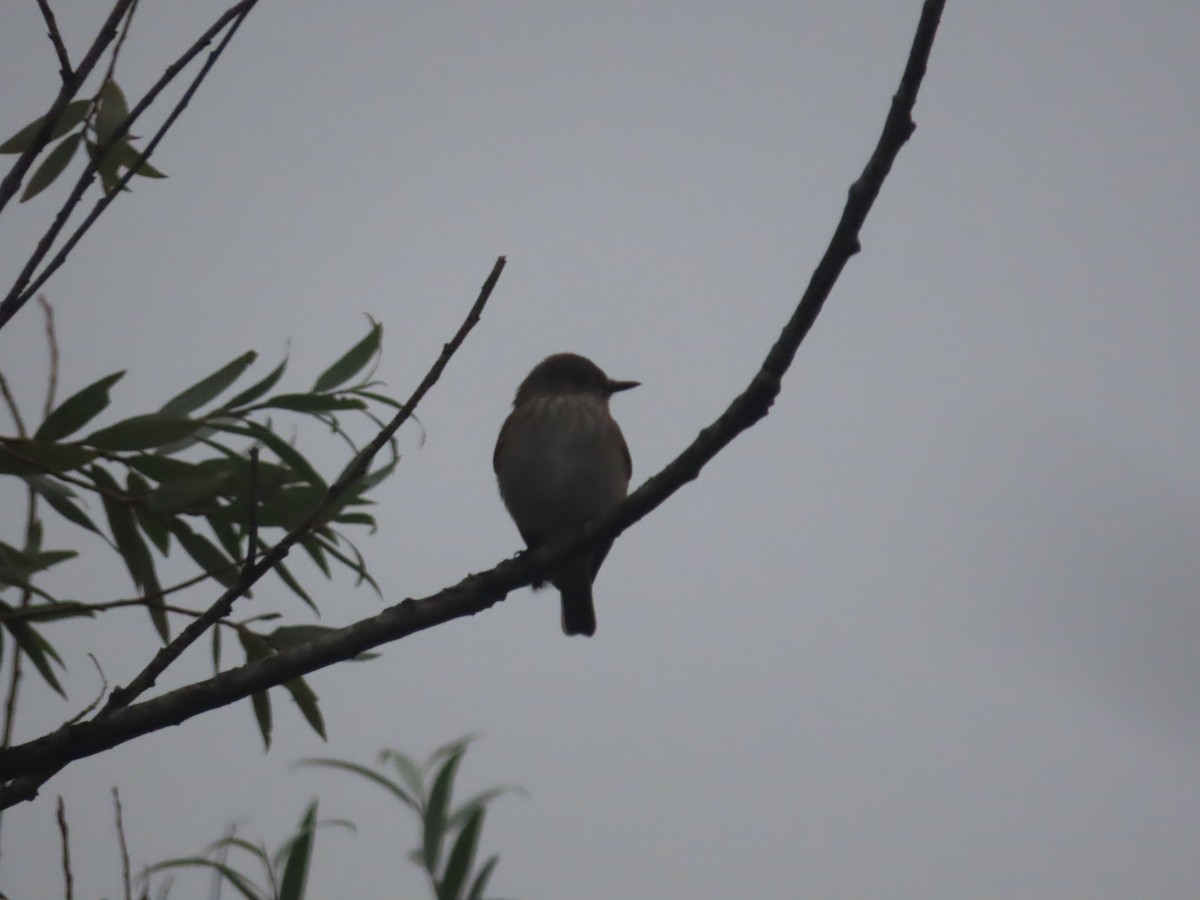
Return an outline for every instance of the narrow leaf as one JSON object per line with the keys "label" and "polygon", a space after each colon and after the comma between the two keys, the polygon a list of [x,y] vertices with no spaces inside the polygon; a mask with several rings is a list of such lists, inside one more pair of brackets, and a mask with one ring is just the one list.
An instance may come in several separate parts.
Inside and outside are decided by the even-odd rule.
{"label": "narrow leaf", "polygon": [[274,568],[275,573],[284,583],[294,593],[309,607],[315,612],[319,612],[318,607],[309,595],[281,561]]}
{"label": "narrow leaf", "polygon": [[382,325],[372,320],[372,327],[366,336],[357,343],[317,378],[312,390],[319,393],[330,391],[349,380],[365,367],[379,351],[382,337]]}
{"label": "narrow leaf", "polygon": [[309,805],[302,817],[295,836],[289,843],[286,863],[280,885],[278,900],[303,900],[310,866],[316,823],[317,801],[313,800]]}
{"label": "narrow leaf", "polygon": [[[86,99],[71,102],[64,108],[49,137],[50,140],[55,140],[83,121],[91,101]],[[45,121],[45,116],[41,116],[21,129],[15,134],[0,145],[0,154],[11,154],[22,153],[30,146]]]}
{"label": "narrow leaf", "polygon": [[103,84],[99,96],[99,103],[95,119],[94,126],[98,141],[102,144],[107,143],[127,117],[129,112],[127,103],[123,92],[116,82],[110,79]]}
{"label": "narrow leaf", "polygon": [[81,132],[65,136],[46,157],[30,179],[22,196],[20,202],[25,202],[33,198],[56,180],[70,162],[78,148],[82,137]]}
{"label": "narrow leaf", "polygon": [[133,171],[134,175],[162,180],[168,176],[156,168],[147,160],[141,160],[141,151],[134,147],[128,139],[124,139],[113,146],[113,151],[116,155],[119,164]]}
{"label": "narrow leaf", "polygon": [[442,766],[434,782],[424,816],[423,829],[423,858],[427,871],[436,878],[445,832],[445,827],[455,775],[465,748],[464,746],[450,756]]}
{"label": "narrow leaf", "polygon": [[123,370],[106,376],[72,395],[57,406],[44,420],[35,434],[36,439],[51,441],[57,441],[75,432],[108,406],[110,402],[109,389],[125,375]]}
{"label": "narrow leaf", "polygon": [[488,881],[489,881],[492,873],[499,861],[498,855],[492,855],[483,865],[470,888],[467,895],[467,900],[483,900]]}
{"label": "narrow leaf", "polygon": [[310,758],[299,761],[296,765],[331,768],[346,771],[359,776],[383,788],[412,809],[419,812],[419,802],[398,784],[369,768],[346,760],[326,758]]}
{"label": "narrow leaf", "polygon": [[[150,553],[138,530],[135,517],[131,509],[115,495],[120,492],[117,484],[107,472],[99,467],[92,467],[89,471],[93,480],[99,488],[103,489],[102,500],[114,541],[136,587],[146,594],[158,593],[161,589]],[[169,639],[169,627],[162,597],[149,601],[148,610],[152,621],[164,643]]]}
{"label": "narrow leaf", "polygon": [[459,833],[447,861],[446,869],[439,887],[439,900],[459,900],[473,863],[485,814],[484,807],[478,807]]}
{"label": "narrow leaf", "polygon": [[271,389],[280,379],[284,373],[289,359],[285,356],[279,365],[261,380],[235,396],[224,404],[224,409],[236,409],[251,403]]}
{"label": "narrow leaf", "polygon": [[25,476],[64,472],[80,468],[94,460],[97,455],[96,451],[74,444],[63,444],[33,439],[0,439],[0,474],[12,474]]}
{"label": "narrow leaf", "polygon": [[[264,690],[251,695],[252,706],[257,723],[264,742],[264,749],[269,749],[272,735],[272,716],[271,705],[268,692]],[[238,636],[246,655],[246,662],[252,662],[270,655],[270,651],[260,637],[239,629]]]}
{"label": "narrow leaf", "polygon": [[183,548],[202,570],[214,578],[226,588],[237,582],[240,572],[236,562],[227,558],[219,548],[203,535],[196,532],[184,521],[176,516],[168,520],[167,526]]}
{"label": "narrow leaf", "polygon": [[285,689],[290,693],[306,720],[316,733],[323,739],[327,739],[323,718],[319,709],[317,697],[303,677],[284,682]]}
{"label": "narrow leaf", "polygon": [[181,440],[191,435],[202,423],[186,418],[164,416],[160,414],[145,414],[123,420],[93,433],[84,439],[83,443],[101,450],[114,451],[132,451],[150,449]]}
{"label": "narrow leaf", "polygon": [[[66,695],[51,666],[51,661],[56,662],[62,668],[62,661],[53,647],[25,620],[14,619],[3,621],[4,628],[9,631],[19,649],[28,657],[47,684],[65,699]],[[0,600],[0,610],[12,613],[13,607]]]}
{"label": "narrow leaf", "polygon": [[248,351],[166,402],[159,411],[161,415],[174,417],[185,416],[214,399],[231,386],[256,359],[258,355],[253,351]]}
{"label": "narrow leaf", "polygon": [[276,395],[263,404],[264,408],[275,408],[312,414],[346,410],[359,410],[367,408],[365,402],[359,399],[318,394],[306,394],[293,393]]}

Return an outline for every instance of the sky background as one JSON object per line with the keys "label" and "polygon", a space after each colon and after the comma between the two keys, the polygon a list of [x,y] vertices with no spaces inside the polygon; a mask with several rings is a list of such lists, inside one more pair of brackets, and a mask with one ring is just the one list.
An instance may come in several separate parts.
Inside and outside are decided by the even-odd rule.
{"label": "sky background", "polygon": [[[246,703],[74,764],[4,820],[0,890],[14,900],[62,895],[53,797],[67,799],[78,898],[120,893],[109,788],[120,785],[134,865],[198,852],[228,826],[275,846],[318,794],[323,816],[354,819],[358,834],[328,829],[318,837],[310,897],[427,897],[419,872],[396,851],[416,843],[415,826],[394,801],[353,780],[289,767],[300,756],[339,755],[367,762],[385,745],[420,755],[466,732],[482,732],[462,767],[463,790],[517,783],[531,795],[497,800],[482,845],[502,856],[490,893],[511,898],[1195,898],[1200,890],[1200,353],[1199,7],[1193,2],[949,2],[906,145],[863,231],[863,252],[851,260],[769,414],[662,508],[618,539],[596,584],[599,630],[593,640],[563,638],[554,595],[519,592],[491,610],[388,646],[380,659],[314,674],[331,739],[324,745],[280,697],[275,747],[265,756]],[[521,543],[495,491],[490,452],[518,381],[547,353],[572,350],[643,386],[613,401],[641,481],[671,459],[746,385],[802,291],[877,137],[908,53],[920,3],[363,3],[260,5],[154,158],[169,180],[140,183],[108,212],[44,291],[57,310],[64,393],[124,367],[110,420],[152,408],[246,349],[258,349],[262,374],[291,346],[290,387],[301,391],[376,318],[386,326],[381,378],[405,398],[455,330],[498,254],[510,260],[485,316],[420,410],[426,441],[408,433],[402,467],[378,492],[380,532],[360,542],[388,603],[429,593],[511,555]],[[130,611],[51,635],[70,658],[70,703],[28,682],[18,738],[38,736],[85,707],[102,687],[85,654],[96,653],[110,685],[127,682],[155,646],[145,615]],[[56,87],[56,63],[34,3],[8,4],[0,31],[0,131],[6,136],[45,110]],[[135,99],[220,11],[219,3],[142,3],[116,74]],[[0,365],[33,414],[47,369],[41,317],[31,304],[0,335]],[[63,594],[96,601],[131,594],[128,577],[102,545],[63,528],[60,543],[86,550],[53,584]],[[63,185],[3,216],[0,267],[10,281],[65,192]],[[306,572],[330,625],[380,610],[373,593]],[[75,60],[103,15],[95,2],[54,3]],[[207,649],[195,649],[163,688],[207,675]],[[327,475],[346,462],[338,446],[309,431]],[[252,601],[309,620],[275,585]],[[7,496],[0,523],[14,542],[22,507]],[[180,882],[172,896],[207,896],[199,880]]]}

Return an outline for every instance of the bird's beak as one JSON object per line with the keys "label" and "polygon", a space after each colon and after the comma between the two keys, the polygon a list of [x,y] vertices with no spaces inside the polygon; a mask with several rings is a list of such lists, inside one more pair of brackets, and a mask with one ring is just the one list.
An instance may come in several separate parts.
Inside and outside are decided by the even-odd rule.
{"label": "bird's beak", "polygon": [[640,385],[640,382],[634,381],[620,381],[610,380],[608,386],[608,390],[610,394],[634,388]]}

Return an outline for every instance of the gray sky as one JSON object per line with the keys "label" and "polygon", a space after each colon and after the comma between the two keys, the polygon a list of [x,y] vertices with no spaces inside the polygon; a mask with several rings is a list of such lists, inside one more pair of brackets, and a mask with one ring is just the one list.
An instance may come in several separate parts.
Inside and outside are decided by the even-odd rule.
{"label": "gray sky", "polygon": [[[52,797],[62,792],[72,820],[78,897],[110,896],[119,884],[108,788],[120,785],[136,863],[197,852],[235,819],[247,836],[281,840],[314,793],[325,816],[354,818],[358,835],[328,830],[318,840],[311,896],[423,896],[418,873],[394,852],[416,838],[398,807],[356,782],[287,770],[291,759],[325,753],[367,760],[383,745],[420,753],[471,730],[485,735],[465,759],[464,789],[520,783],[532,796],[501,799],[488,817],[484,847],[502,854],[493,893],[520,898],[1194,898],[1200,880],[1200,556],[1198,188],[1200,9],[1193,3],[950,3],[916,112],[918,128],[885,186],[853,258],[769,415],[664,507],[617,542],[596,585],[599,631],[592,641],[563,638],[553,595],[522,592],[483,615],[405,640],[368,665],[347,665],[313,676],[332,736],[327,747],[278,699],[276,748],[263,756],[248,705],[227,709],[73,766],[5,820],[0,890],[15,899],[60,895]],[[460,321],[497,254],[510,261],[485,317],[420,413],[428,436],[379,493],[381,531],[361,544],[389,602],[425,594],[513,553],[520,541],[495,492],[489,454],[517,382],[546,353],[572,349],[645,386],[614,401],[640,480],[664,464],[744,386],[793,306],[879,133],[920,9],[913,3],[265,4],[255,12],[156,158],[169,180],[135,185],[46,288],[58,311],[64,391],[126,366],[113,416],[149,409],[245,349],[261,351],[263,372],[290,346],[296,390],[364,332],[366,312],[386,324],[382,378],[405,396]],[[98,653],[110,683],[126,681],[153,645],[144,615],[115,614],[61,640],[75,654],[70,705],[30,688],[22,737],[39,734],[88,704],[100,686],[82,652]],[[0,34],[0,132],[12,132],[47,107],[57,76],[35,4],[10,4]],[[147,86],[220,6],[143,3],[117,73],[131,96]],[[40,320],[31,306],[0,334],[0,366],[31,399],[45,373]],[[127,578],[97,544],[58,584],[65,594],[98,600],[129,594]],[[0,235],[0,271],[13,272],[61,190],[7,214]],[[315,583],[330,625],[375,612],[380,601],[345,582]],[[75,56],[101,14],[93,2],[55,4]],[[198,649],[166,687],[207,674],[207,652]],[[256,603],[304,613],[282,595],[261,591]],[[330,444],[322,465],[331,474],[345,461]]]}

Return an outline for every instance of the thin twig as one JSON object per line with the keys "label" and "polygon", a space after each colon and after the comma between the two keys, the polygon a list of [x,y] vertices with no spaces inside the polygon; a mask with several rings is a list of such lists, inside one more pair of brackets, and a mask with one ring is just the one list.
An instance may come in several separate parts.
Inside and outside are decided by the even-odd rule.
{"label": "thin twig", "polygon": [[67,51],[57,24],[56,18],[47,0],[36,0],[42,13],[47,28],[48,36],[52,43],[60,65],[60,73],[64,84],[70,83],[73,74]]}
{"label": "thin twig", "polygon": [[[531,584],[568,557],[615,536],[659,506],[737,436],[766,415],[780,388],[780,381],[848,259],[859,251],[859,232],[893,162],[915,127],[911,116],[945,0],[926,0],[907,64],[878,143],[860,178],[852,185],[843,214],[826,251],[792,315],[747,389],[670,464],[627,497],[616,509],[588,524],[572,537],[519,555],[423,600],[404,600],[380,613],[303,644],[123,709],[103,710],[96,717],[10,749],[0,749],[0,778],[11,780],[0,792],[0,809],[34,797],[45,780],[69,761],[96,754],[133,738],[188,719],[405,636],[489,608],[517,588]],[[253,570],[264,570],[277,560],[268,553]]]}
{"label": "thin twig", "polygon": [[123,821],[122,805],[120,800],[118,788],[113,786],[112,791],[114,806],[116,828],[122,865],[122,873],[124,893],[124,900],[132,900],[131,877],[131,869],[127,841]]}
{"label": "thin twig", "polygon": [[101,688],[94,700],[87,706],[69,720],[71,722],[81,721],[96,708],[107,691],[108,687],[107,679],[99,662],[93,654],[89,652],[88,655],[96,669],[101,679]]}
{"label": "thin twig", "polygon": [[[107,146],[99,148],[89,161],[50,226],[39,241],[4,300],[0,304],[0,329],[4,326],[28,300],[63,263],[73,248],[134,175],[142,162],[146,161],[186,106],[246,17],[256,4],[258,0],[241,0],[223,14],[161,77],[110,136]],[[228,30],[167,118],[135,162],[116,183],[111,191],[105,193],[44,269],[34,278],[33,273],[48,253],[93,179],[107,150],[122,140],[137,119],[190,61],[197,55],[228,25]]]}
{"label": "thin twig", "polygon": [[[0,396],[2,396],[14,421],[19,436],[23,438],[27,437],[25,426],[19,407],[16,400],[4,375],[0,371]],[[0,450],[5,449],[0,445]]]}
{"label": "thin twig", "polygon": [[133,18],[136,13],[139,0],[133,0],[129,7],[123,22],[111,56],[107,70],[100,86],[103,90],[103,84],[112,80],[115,73],[116,65],[131,27]]}
{"label": "thin twig", "polygon": [[57,817],[62,847],[62,857],[65,885],[65,900],[73,900],[73,879],[70,862],[69,833],[65,812],[63,796],[59,795],[57,805]]}

